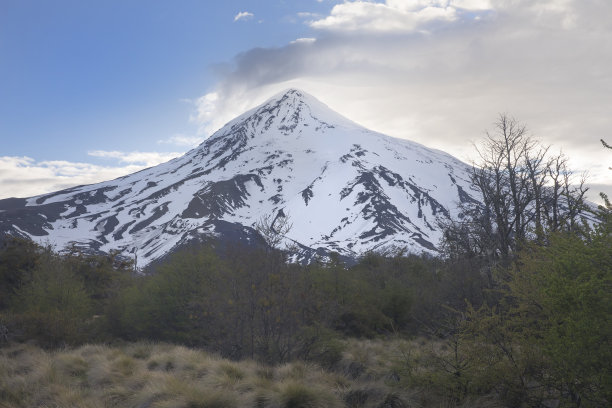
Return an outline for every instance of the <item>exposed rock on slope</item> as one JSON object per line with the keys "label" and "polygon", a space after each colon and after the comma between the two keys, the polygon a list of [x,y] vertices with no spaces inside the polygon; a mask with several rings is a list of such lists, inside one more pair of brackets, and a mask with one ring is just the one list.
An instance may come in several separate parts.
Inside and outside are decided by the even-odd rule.
{"label": "exposed rock on slope", "polygon": [[61,248],[71,245],[102,251],[118,250],[129,256],[137,252],[140,267],[161,257],[175,247],[196,237],[217,235],[230,240],[252,240],[254,223],[263,216],[275,216],[281,211],[289,216],[293,225],[283,244],[297,243],[298,258],[308,258],[318,251],[336,251],[347,256],[355,256],[366,251],[404,247],[413,252],[435,252],[441,235],[440,222],[457,215],[457,203],[477,197],[469,182],[468,166],[447,154],[410,141],[392,138],[366,129],[342,117],[314,98],[301,91],[291,89],[231,121],[198,147],[171,161],[118,179],[93,185],[81,186],[31,198],[0,200],[0,232],[29,237],[40,242],[49,242]]}

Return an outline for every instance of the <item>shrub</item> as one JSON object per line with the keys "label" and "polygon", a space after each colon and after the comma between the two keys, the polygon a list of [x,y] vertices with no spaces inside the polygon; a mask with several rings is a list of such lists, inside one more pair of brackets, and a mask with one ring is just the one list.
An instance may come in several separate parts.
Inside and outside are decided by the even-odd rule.
{"label": "shrub", "polygon": [[88,333],[88,321],[92,319],[91,310],[91,301],[85,290],[83,283],[58,257],[51,253],[46,253],[34,271],[31,280],[18,290],[12,301],[12,306],[16,313],[14,318],[18,321],[27,336],[36,339],[44,346],[56,346],[64,344],[77,344],[87,339]]}
{"label": "shrub", "polygon": [[284,384],[280,391],[280,397],[281,407],[286,408],[332,408],[340,405],[338,399],[334,396],[320,389],[312,388],[301,383],[291,382]]}
{"label": "shrub", "polygon": [[325,368],[333,368],[342,358],[343,352],[347,346],[339,339],[337,333],[329,329],[319,326],[311,326],[303,329],[299,336],[300,340],[300,349],[297,354],[300,358],[318,363]]}

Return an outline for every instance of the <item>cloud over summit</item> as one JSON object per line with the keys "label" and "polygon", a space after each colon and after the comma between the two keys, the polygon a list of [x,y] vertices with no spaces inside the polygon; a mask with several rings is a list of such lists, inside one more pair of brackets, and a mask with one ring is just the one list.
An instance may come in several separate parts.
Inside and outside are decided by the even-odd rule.
{"label": "cloud over summit", "polygon": [[[201,98],[198,104],[200,114],[197,119],[210,133],[238,114],[289,86],[303,88],[345,115],[368,127],[394,136],[406,138],[445,150],[466,160],[473,156],[471,141],[478,141],[500,112],[506,112],[527,123],[535,136],[570,154],[573,164],[580,169],[589,168],[594,160],[605,161],[606,153],[598,140],[610,133],[612,104],[612,43],[601,38],[612,38],[612,27],[607,19],[612,13],[612,2],[569,0],[543,0],[536,2],[524,0],[389,0],[382,2],[350,1],[336,4],[329,14],[306,22],[314,31],[313,40],[292,42],[278,48],[256,48],[237,55],[232,66],[211,92],[216,99]],[[593,182],[602,182],[610,176],[595,170],[591,175]]]}

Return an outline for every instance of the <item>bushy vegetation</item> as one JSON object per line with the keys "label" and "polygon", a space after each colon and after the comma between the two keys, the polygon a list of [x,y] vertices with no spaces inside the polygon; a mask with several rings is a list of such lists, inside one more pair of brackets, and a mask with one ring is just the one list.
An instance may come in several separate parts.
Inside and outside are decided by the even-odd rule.
{"label": "bushy vegetation", "polygon": [[[3,286],[7,292],[7,301],[1,312],[2,321],[14,341],[33,339],[45,348],[102,341],[126,340],[131,341],[148,340],[170,342],[207,349],[233,359],[251,358],[270,363],[282,363],[299,358],[332,365],[341,351],[336,339],[344,337],[371,338],[382,335],[415,335],[429,330],[430,322],[446,312],[438,304],[461,305],[467,299],[474,304],[481,304],[481,288],[477,271],[471,278],[455,274],[439,260],[413,256],[384,257],[376,254],[368,254],[354,267],[348,268],[336,261],[301,266],[287,263],[279,250],[235,248],[219,254],[210,246],[196,245],[182,249],[147,273],[135,273],[129,264],[123,264],[108,256],[89,256],[73,253],[59,255],[46,248],[34,248],[32,243],[16,239],[6,242],[0,256],[5,269],[19,272],[4,278]],[[19,247],[31,262],[25,268],[17,254]]]}
{"label": "bushy vegetation", "polygon": [[[608,208],[603,222],[589,233],[550,235],[547,246],[527,245],[510,267],[496,269],[494,286],[475,259],[446,261],[413,256],[382,257],[371,253],[350,269],[336,262],[303,266],[284,263],[279,252],[251,250],[219,255],[210,247],[195,246],[181,250],[149,274],[135,274],[130,266],[109,258],[72,254],[60,255],[17,239],[6,244],[0,255],[4,271],[22,266],[18,274],[3,274],[2,288],[9,294],[0,316],[4,328],[3,373],[12,379],[0,393],[0,401],[26,407],[38,396],[41,400],[114,401],[110,406],[133,406],[133,398],[151,398],[151,406],[244,406],[245,398],[254,406],[375,406],[364,401],[404,405],[411,401],[422,406],[544,406],[561,403],[565,406],[606,406],[612,397],[611,354],[612,279],[611,222]],[[232,385],[232,393],[222,392],[190,368],[194,385],[175,375],[180,368],[205,357],[228,360],[213,370],[215,380]],[[310,369],[343,385],[279,381],[272,373],[290,366]],[[67,388],[60,392],[54,384],[40,389],[57,390],[57,395],[33,393],[30,384],[56,380]],[[271,388],[258,393],[243,383],[246,378]],[[186,345],[193,349],[150,345],[150,341]],[[164,347],[193,357],[168,357]],[[120,344],[128,340],[130,345],[114,348],[82,344]],[[18,344],[33,340],[49,352]],[[94,392],[91,375],[107,385]],[[43,359],[34,363],[19,361],[27,355]],[[32,262],[24,264],[17,251],[19,247]],[[269,373],[259,379],[255,372]],[[24,378],[13,374],[22,369]],[[42,377],[29,378],[31,371]],[[71,351],[64,346],[81,347]],[[199,349],[216,354],[214,358]]]}
{"label": "bushy vegetation", "polygon": [[[21,239],[5,239],[0,250],[0,405],[4,406],[315,407],[474,407],[606,407],[612,400],[612,208],[607,198],[588,223],[578,222],[578,213],[564,214],[560,205],[556,221],[517,222],[512,201],[505,201],[506,217],[486,218],[498,203],[491,194],[490,210],[473,207],[463,220],[447,226],[445,259],[417,256],[366,254],[351,268],[334,259],[305,266],[287,263],[282,252],[273,248],[224,248],[196,244],[178,251],[150,270],[138,272],[114,255],[92,256],[73,250],[60,254]],[[515,200],[523,209],[549,205],[549,198],[522,195]],[[525,188],[544,187],[526,176]],[[562,200],[576,204],[567,187]],[[553,191],[552,200],[562,197]]]}

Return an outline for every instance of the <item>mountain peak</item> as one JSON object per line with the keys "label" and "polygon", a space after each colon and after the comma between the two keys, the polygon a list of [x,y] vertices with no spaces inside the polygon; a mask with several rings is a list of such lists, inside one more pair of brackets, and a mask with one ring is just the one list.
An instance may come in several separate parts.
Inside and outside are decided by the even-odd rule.
{"label": "mountain peak", "polygon": [[286,136],[308,128],[323,132],[327,129],[344,128],[355,130],[365,130],[364,128],[336,112],[313,96],[297,88],[288,88],[270,98],[260,105],[252,109],[230,122],[213,135],[211,139],[233,133],[239,128],[247,128],[253,130],[255,134],[269,133],[272,129],[274,134],[280,133]]}
{"label": "mountain peak", "polygon": [[263,217],[274,219],[283,213],[290,217],[293,228],[286,234],[283,245],[296,251],[296,259],[307,260],[332,251],[351,258],[371,250],[384,251],[403,246],[412,252],[436,253],[436,245],[441,235],[440,225],[457,212],[455,202],[475,199],[471,196],[468,166],[445,154],[405,140],[395,139],[366,129],[345,118],[303,90],[289,88],[230,122],[196,148],[169,162],[114,180],[88,186],[81,186],[28,199],[0,200],[0,237],[5,234],[28,237],[39,242],[53,242],[59,249],[74,246],[98,252],[118,251],[126,257],[138,256],[139,267],[162,257],[190,240],[213,237],[230,242],[254,243],[257,235],[253,227]]}
{"label": "mountain peak", "polygon": [[303,106],[322,105],[329,110],[329,108],[316,99],[316,98],[305,92],[296,88],[290,88],[278,93],[259,106],[261,107],[272,106],[283,106],[289,108],[298,109]]}
{"label": "mountain peak", "polygon": [[271,101],[276,100],[280,101],[295,100],[306,102],[306,99],[317,99],[302,90],[295,88],[288,88],[278,93],[268,100]]}
{"label": "mountain peak", "polygon": [[281,95],[287,97],[291,96],[295,96],[301,98],[305,96],[306,95],[310,96],[305,92],[299,89],[295,88],[288,88],[283,91],[282,91],[277,95]]}

